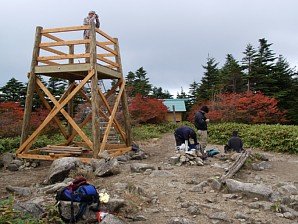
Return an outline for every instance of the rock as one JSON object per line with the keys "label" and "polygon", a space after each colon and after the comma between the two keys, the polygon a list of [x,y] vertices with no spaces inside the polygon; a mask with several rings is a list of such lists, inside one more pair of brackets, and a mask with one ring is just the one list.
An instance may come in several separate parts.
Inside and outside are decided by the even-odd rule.
{"label": "rock", "polygon": [[118,156],[115,158],[120,162],[127,162],[128,160],[128,158],[126,156],[122,155]]}
{"label": "rock", "polygon": [[234,217],[237,219],[241,219],[248,220],[249,218],[249,216],[248,215],[238,211],[234,214]]}
{"label": "rock", "polygon": [[111,198],[113,199],[110,199],[108,203],[105,204],[103,203],[100,204],[100,210],[104,211],[115,212],[119,212],[119,210],[127,205],[127,202],[125,200],[121,199],[117,199]]}
{"label": "rock", "polygon": [[96,169],[94,173],[96,176],[103,177],[115,175],[120,173],[120,169],[118,160],[114,158],[112,158],[107,161],[106,162],[103,166]]}
{"label": "rock", "polygon": [[133,220],[134,221],[147,221],[147,218],[145,216],[141,215],[138,215],[134,217]]}
{"label": "rock", "polygon": [[210,185],[213,190],[220,191],[222,186],[221,180],[220,182],[218,179],[211,178],[213,179],[208,180],[210,181]]}
{"label": "rock", "polygon": [[252,163],[252,169],[257,171],[261,171],[265,169],[269,169],[273,167],[272,166],[269,162],[263,161],[259,163]]}
{"label": "rock", "polygon": [[194,224],[196,223],[191,221],[191,220],[184,218],[178,217],[174,217],[170,219],[167,223],[168,224]]}
{"label": "rock", "polygon": [[187,212],[191,215],[197,215],[201,214],[201,212],[198,206],[190,206],[189,208],[188,206]]}
{"label": "rock", "polygon": [[7,165],[7,169],[10,171],[18,171],[19,170],[19,166],[16,164],[11,163]]}
{"label": "rock", "polygon": [[136,152],[130,152],[130,155],[129,155],[132,161],[133,160],[141,160],[146,159],[146,153],[145,155],[144,151],[140,150]]}
{"label": "rock", "polygon": [[41,192],[48,194],[52,194],[55,193],[62,188],[67,186],[69,185],[63,182],[62,183],[58,183],[44,187],[39,189],[38,191]]}
{"label": "rock", "polygon": [[10,192],[13,192],[19,195],[23,196],[27,196],[32,194],[32,190],[30,188],[26,187],[22,187],[10,186],[10,185],[6,187],[6,190]]}
{"label": "rock", "polygon": [[32,217],[37,218],[41,218],[42,216],[45,212],[43,208],[39,205],[35,203],[28,201],[29,202],[25,202],[19,203],[13,206],[14,208],[15,209],[20,211],[23,212],[30,214]]}
{"label": "rock", "polygon": [[105,165],[106,161],[106,160],[102,158],[100,159],[96,159],[92,158],[90,162],[90,164],[92,167],[94,171],[98,169],[99,168],[103,167]]}
{"label": "rock", "polygon": [[212,213],[211,214],[207,216],[211,219],[214,219],[228,222],[229,220],[226,213],[221,211]]}
{"label": "rock", "polygon": [[286,194],[296,195],[298,194],[298,190],[297,190],[296,186],[291,183],[289,184],[287,184],[280,187],[279,190],[281,193]]}
{"label": "rock", "polygon": [[293,220],[297,217],[295,215],[290,212],[286,212],[284,213],[283,214],[284,218],[291,219],[289,220]]}
{"label": "rock", "polygon": [[272,188],[273,187],[262,184],[246,183],[241,182],[231,179],[227,179],[226,182],[227,187],[230,192],[240,192],[253,197],[258,196],[263,197],[267,199],[269,199],[269,198],[273,192]]}
{"label": "rock", "polygon": [[54,160],[49,170],[47,179],[46,179],[45,183],[49,183],[52,184],[63,181],[68,175],[71,169],[72,170],[77,168],[75,167],[79,167],[82,163],[79,159],[80,158],[70,157],[65,157],[63,158]]}
{"label": "rock", "polygon": [[272,203],[265,201],[259,201],[257,202],[253,202],[248,204],[248,207],[254,209],[260,209],[267,210],[271,210],[271,208],[273,204],[274,203]]}
{"label": "rock", "polygon": [[178,163],[179,161],[179,157],[178,156],[174,156],[169,158],[169,163],[172,165],[174,165]]}
{"label": "rock", "polygon": [[155,167],[152,165],[140,163],[134,163],[130,165],[130,169],[132,173],[133,172],[139,173],[143,172],[148,169],[155,170]]}
{"label": "rock", "polygon": [[2,160],[2,161],[4,168],[8,168],[6,167],[12,162],[14,158],[14,154],[12,153],[5,152],[7,153],[3,153],[1,158]]}
{"label": "rock", "polygon": [[15,164],[19,167],[23,165],[24,164],[22,160],[16,159],[15,159],[10,162],[13,164]]}

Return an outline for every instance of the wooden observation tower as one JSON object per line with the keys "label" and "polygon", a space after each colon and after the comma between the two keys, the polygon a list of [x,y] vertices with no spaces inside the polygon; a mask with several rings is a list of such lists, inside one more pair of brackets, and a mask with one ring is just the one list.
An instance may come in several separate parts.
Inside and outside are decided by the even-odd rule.
{"label": "wooden observation tower", "polygon": [[[125,80],[123,76],[119,47],[117,38],[113,38],[92,24],[87,26],[81,26],[47,29],[40,27],[36,27],[36,32],[31,66],[29,76],[24,117],[22,131],[20,148],[16,151],[17,157],[22,158],[44,160],[54,160],[58,158],[72,156],[77,156],[84,161],[89,161],[91,157],[96,158],[106,150],[109,156],[113,156],[120,155],[131,150],[131,132],[126,93],[125,90]],[[48,145],[41,148],[32,149],[34,143],[50,122],[55,122],[57,128],[61,133],[66,140],[58,145]],[[48,115],[38,128],[33,132],[29,132],[30,120],[32,113],[33,98],[36,93],[49,111]],[[68,86],[61,96],[54,96],[42,82],[42,76],[53,77],[68,80]],[[74,118],[75,114],[74,99],[78,94],[83,100],[91,105],[91,111],[79,124]],[[120,140],[118,143],[109,143],[108,138],[111,130],[115,130]],[[111,87],[108,91],[104,92],[101,84],[105,80],[111,80]],[[83,31],[90,29],[90,39],[82,39]],[[116,115],[120,111],[122,114],[124,130],[121,126]],[[91,135],[86,133],[86,123],[91,127]],[[90,53],[85,52],[85,45],[88,44],[90,49]],[[92,92],[86,93],[85,89],[88,84]],[[101,120],[105,120],[105,128],[101,124]]]}

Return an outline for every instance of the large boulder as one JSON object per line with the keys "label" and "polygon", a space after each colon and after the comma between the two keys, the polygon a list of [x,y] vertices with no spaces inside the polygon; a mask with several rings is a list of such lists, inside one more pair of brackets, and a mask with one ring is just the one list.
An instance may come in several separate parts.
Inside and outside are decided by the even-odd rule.
{"label": "large boulder", "polygon": [[97,164],[98,166],[94,173],[95,173],[95,175],[99,177],[103,177],[115,175],[120,173],[120,169],[118,160],[116,158],[113,158],[109,159],[103,163],[103,162]]}
{"label": "large boulder", "polygon": [[273,192],[272,188],[273,187],[262,184],[249,183],[245,183],[231,179],[227,179],[226,182],[227,187],[230,192],[240,192],[249,196],[255,197],[255,196],[264,198],[269,199],[269,198]]}
{"label": "large boulder", "polygon": [[84,164],[78,159],[80,158],[70,157],[63,157],[65,158],[58,159],[53,162],[49,170],[47,178],[45,181],[46,184],[52,184],[63,181],[68,175],[70,171],[70,170],[74,170],[78,167]]}

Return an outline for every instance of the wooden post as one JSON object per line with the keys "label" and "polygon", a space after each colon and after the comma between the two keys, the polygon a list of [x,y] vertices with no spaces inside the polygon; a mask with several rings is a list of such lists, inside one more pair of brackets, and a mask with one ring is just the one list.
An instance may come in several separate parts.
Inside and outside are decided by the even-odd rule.
{"label": "wooden post", "polygon": [[174,123],[176,126],[176,118],[175,105],[172,105],[173,111],[173,115]]}
{"label": "wooden post", "polygon": [[[121,96],[121,101],[124,119],[125,131],[127,136],[126,137],[126,146],[131,146],[132,144],[132,138],[131,125],[130,118],[127,101],[127,96],[125,88]],[[114,38],[116,42],[115,46],[115,50],[117,53],[116,59],[116,63],[119,65],[118,70],[122,75],[123,78],[123,74],[119,47],[118,38]],[[123,79],[123,85],[125,85],[125,80]]]}
{"label": "wooden post", "polygon": [[[73,98],[72,98],[67,105],[67,111],[71,118],[75,117],[74,116],[73,105]],[[73,131],[73,129],[72,125],[68,122],[68,127],[67,125],[68,131],[68,138],[72,135]],[[69,54],[72,55],[74,54],[74,45],[70,45],[69,48]],[[73,64],[74,63],[74,59],[72,58],[70,59],[69,60],[69,64]],[[75,81],[73,80],[69,80],[68,83],[69,86]]]}
{"label": "wooden post", "polygon": [[96,39],[95,24],[91,22],[90,35],[90,66],[91,70],[94,70],[94,74],[92,78],[91,79],[91,95],[92,115],[92,131],[93,151],[93,158],[98,158],[98,155],[100,147],[100,141],[101,137],[100,134],[99,111],[99,105],[98,84],[98,77],[96,67]]}
{"label": "wooden post", "polygon": [[41,36],[42,38],[41,32],[43,28],[39,26],[36,29],[35,39],[32,57],[32,60],[30,70],[29,79],[27,87],[27,92],[25,106],[23,123],[21,136],[20,145],[24,143],[27,138],[29,134],[29,126],[32,110],[33,101],[33,97],[35,86],[36,80],[35,67],[38,63],[37,59],[39,55],[40,50],[39,45],[41,42]]}

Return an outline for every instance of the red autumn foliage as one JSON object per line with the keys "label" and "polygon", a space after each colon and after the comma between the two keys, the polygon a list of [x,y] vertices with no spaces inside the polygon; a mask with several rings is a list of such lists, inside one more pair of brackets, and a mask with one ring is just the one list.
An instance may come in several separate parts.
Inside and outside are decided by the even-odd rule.
{"label": "red autumn foliage", "polygon": [[[19,136],[21,133],[23,118],[24,114],[24,110],[20,105],[20,103],[10,102],[3,102],[1,103],[0,104],[0,117],[1,115],[0,124],[0,136],[1,138],[6,137],[12,137]],[[31,118],[30,121],[30,130],[31,132],[38,128],[42,122],[46,117],[48,114],[48,110],[43,109],[39,107],[36,111],[32,112]],[[52,123],[45,129],[45,132],[47,132],[53,128],[53,124]]]}
{"label": "red autumn foliage", "polygon": [[157,98],[143,97],[142,95],[138,94],[132,100],[129,106],[129,111],[132,119],[132,123],[137,124],[142,124],[147,123],[156,124],[165,121],[165,119],[167,112],[167,107],[163,104],[162,100],[156,99]]}
{"label": "red autumn foliage", "polygon": [[[208,113],[208,117],[214,122],[232,122],[252,124],[265,123],[273,124],[274,123],[287,123],[285,116],[287,111],[280,111],[277,105],[278,105],[279,101],[273,98],[266,96],[260,92],[254,93],[252,91],[240,94],[231,93],[233,94],[223,94],[217,95],[216,100],[212,102],[208,102],[204,103],[209,107],[210,112]],[[199,110],[201,106],[197,104],[192,107],[188,120],[192,122],[194,118],[195,113]]]}

